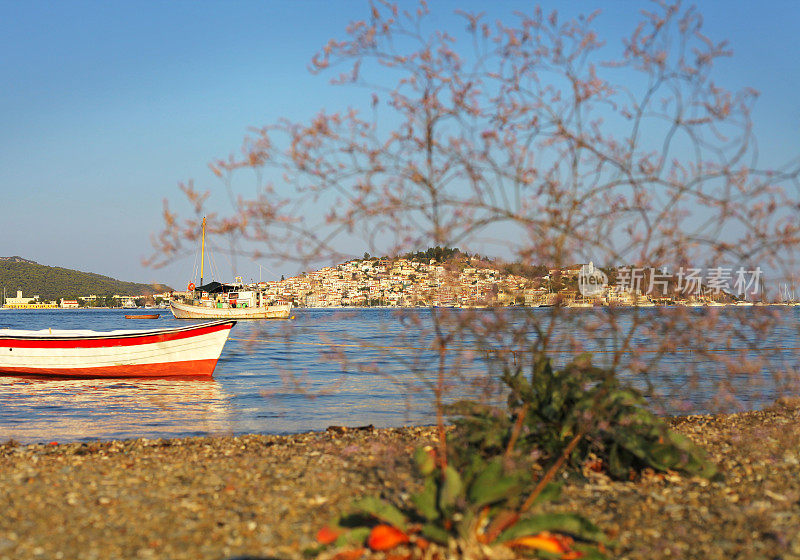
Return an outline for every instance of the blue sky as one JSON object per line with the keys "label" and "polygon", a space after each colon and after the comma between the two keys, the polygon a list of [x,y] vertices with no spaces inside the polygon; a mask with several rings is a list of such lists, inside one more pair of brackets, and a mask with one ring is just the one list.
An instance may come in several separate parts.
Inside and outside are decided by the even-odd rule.
{"label": "blue sky", "polygon": [[[212,202],[223,202],[226,196],[207,168],[210,161],[237,151],[249,126],[260,126],[284,117],[303,120],[323,108],[339,109],[354,101],[352,91],[327,85],[330,76],[311,76],[306,69],[311,56],[331,37],[343,37],[347,22],[366,16],[368,3],[354,0],[257,1],[33,1],[0,0],[0,179],[2,236],[0,255],[19,255],[47,264],[95,272],[131,281],[162,281],[181,288],[190,278],[194,262],[187,258],[159,270],[142,266],[142,259],[151,254],[150,236],[160,229],[163,198],[182,208],[178,182],[194,179],[200,187],[213,189]],[[800,146],[800,65],[796,60],[800,45],[795,23],[800,19],[800,3],[788,0],[775,2],[699,2],[707,34],[715,39],[729,38],[735,57],[721,64],[717,76],[729,87],[753,86],[762,93],[754,116],[761,153],[776,163]],[[565,5],[570,14],[604,8],[597,27],[608,42],[617,42],[633,28],[641,2],[576,2]],[[456,9],[487,11],[491,20],[534,5],[523,1],[471,2],[432,2],[434,22],[444,28],[464,25],[451,14]],[[258,278],[258,266],[240,262],[239,275]],[[216,257],[222,273],[234,275],[223,259]],[[545,9],[563,8],[560,2],[544,2]],[[276,275],[296,272],[290,268],[273,270]]]}

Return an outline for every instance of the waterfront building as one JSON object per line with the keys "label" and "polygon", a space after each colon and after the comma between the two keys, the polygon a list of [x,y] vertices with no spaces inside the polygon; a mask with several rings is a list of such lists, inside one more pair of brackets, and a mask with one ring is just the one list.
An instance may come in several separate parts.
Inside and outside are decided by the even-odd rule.
{"label": "waterfront building", "polygon": [[23,297],[22,290],[17,290],[17,297],[7,297],[5,301],[4,308],[13,309],[46,309],[57,308],[56,303],[43,303],[39,301],[39,297],[38,295],[31,297]]}

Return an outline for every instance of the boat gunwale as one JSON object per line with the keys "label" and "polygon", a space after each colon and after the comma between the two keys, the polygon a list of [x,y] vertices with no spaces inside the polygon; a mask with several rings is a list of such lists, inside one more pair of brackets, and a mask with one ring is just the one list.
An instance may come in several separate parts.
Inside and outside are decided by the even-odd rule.
{"label": "boat gunwale", "polygon": [[33,341],[70,341],[118,339],[126,339],[140,337],[144,337],[165,335],[187,331],[201,329],[207,327],[214,327],[226,324],[230,324],[231,328],[237,323],[237,319],[222,319],[220,320],[210,321],[198,324],[168,328],[144,330],[117,334],[109,333],[94,335],[79,335],[67,336],[45,335],[41,336],[31,335],[4,335],[0,328],[0,344],[4,341],[14,341],[18,340]]}

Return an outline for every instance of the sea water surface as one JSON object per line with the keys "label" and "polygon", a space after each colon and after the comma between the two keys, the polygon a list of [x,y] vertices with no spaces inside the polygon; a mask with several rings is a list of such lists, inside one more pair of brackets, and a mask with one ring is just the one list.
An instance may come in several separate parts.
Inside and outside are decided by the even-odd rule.
{"label": "sea water surface", "polygon": [[[10,439],[25,443],[261,433],[289,433],[323,429],[332,425],[374,425],[380,427],[435,423],[431,384],[436,382],[437,354],[413,336],[430,322],[430,310],[413,310],[417,323],[387,309],[334,310],[295,309],[293,321],[243,321],[234,326],[212,379],[61,379],[0,376],[0,442]],[[173,319],[168,310],[79,310],[0,310],[0,328],[29,329],[89,329],[99,331],[119,329],[150,329],[183,326],[188,322]],[[450,382],[451,398],[485,398],[488,390],[481,382],[487,370],[480,353],[468,353],[454,365],[463,376]],[[746,408],[756,408],[771,402],[783,390],[769,380],[770,365],[765,366],[761,384],[738,389],[738,402]],[[767,347],[800,348],[796,326],[800,308],[784,308],[786,325],[772,334]],[[664,360],[660,374],[667,385],[680,387],[687,361],[700,358],[677,354]],[[710,381],[692,389],[699,394],[688,402],[703,403],[716,387],[716,363],[693,363]],[[158,320],[125,320],[125,313],[161,313]],[[778,355],[781,369],[797,362],[797,352]],[[595,310],[573,310],[588,314]],[[697,408],[683,412],[705,412]]]}

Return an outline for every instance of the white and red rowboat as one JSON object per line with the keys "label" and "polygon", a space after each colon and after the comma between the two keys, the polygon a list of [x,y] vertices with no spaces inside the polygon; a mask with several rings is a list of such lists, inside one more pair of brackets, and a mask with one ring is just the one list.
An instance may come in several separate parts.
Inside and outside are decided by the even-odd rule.
{"label": "white and red rowboat", "polygon": [[211,376],[235,320],[209,322],[184,327],[152,330],[120,330],[105,332],[82,330],[45,330],[35,331],[0,329],[0,373],[26,375],[38,375],[72,377],[155,377],[178,376]]}

